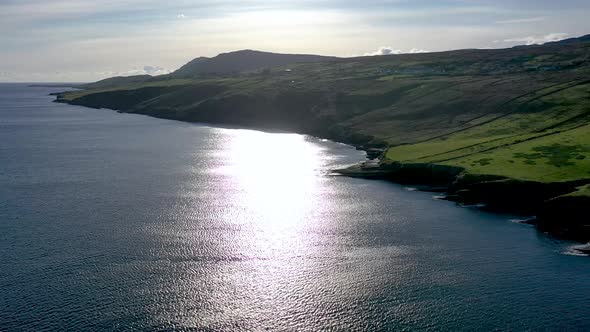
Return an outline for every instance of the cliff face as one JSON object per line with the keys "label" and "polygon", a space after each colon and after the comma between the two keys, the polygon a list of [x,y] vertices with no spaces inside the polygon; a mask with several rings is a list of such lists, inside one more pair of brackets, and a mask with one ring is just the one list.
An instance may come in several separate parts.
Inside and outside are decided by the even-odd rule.
{"label": "cliff face", "polygon": [[586,196],[562,196],[546,201],[541,208],[538,218],[538,224],[540,229],[546,231],[556,234],[560,234],[564,236],[586,242],[590,241],[590,215],[589,211],[590,203],[590,197]]}
{"label": "cliff face", "polygon": [[57,101],[94,108],[107,108],[129,113],[137,113],[167,119],[214,124],[234,125],[261,129],[290,131],[307,134],[342,142],[368,149],[372,147],[385,147],[384,143],[369,135],[361,134],[345,126],[340,125],[338,120],[333,114],[317,112],[317,106],[330,98],[325,91],[292,91],[286,90],[270,95],[265,93],[243,94],[226,93],[228,89],[220,85],[200,85],[182,88],[176,87],[148,87],[131,90],[117,90],[92,93],[73,100],[67,100],[58,96]]}

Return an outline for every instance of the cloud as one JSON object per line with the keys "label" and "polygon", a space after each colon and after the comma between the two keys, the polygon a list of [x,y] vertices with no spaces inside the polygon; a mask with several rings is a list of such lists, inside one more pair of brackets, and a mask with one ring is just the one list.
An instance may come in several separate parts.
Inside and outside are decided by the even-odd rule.
{"label": "cloud", "polygon": [[389,46],[384,46],[382,47],[381,47],[377,50],[373,52],[369,52],[364,54],[364,56],[376,56],[387,55],[406,54],[424,53],[428,52],[428,51],[416,48],[413,48],[407,51],[404,51],[400,49],[395,49]]}
{"label": "cloud", "polygon": [[113,76],[125,76],[144,75],[148,75],[155,76],[167,74],[171,73],[171,71],[167,69],[161,67],[155,66],[145,66],[141,69],[135,68],[131,70],[122,72],[104,72],[100,73],[100,76],[110,77]]}
{"label": "cloud", "polygon": [[505,39],[504,42],[515,43],[523,43],[527,45],[536,45],[543,44],[549,42],[553,42],[562,40],[568,37],[568,33],[552,33],[542,36],[530,36],[517,38]]}
{"label": "cloud", "polygon": [[14,75],[12,73],[3,71],[0,71],[0,81],[13,79],[14,77]]}
{"label": "cloud", "polygon": [[402,53],[401,50],[396,49],[392,49],[394,48],[387,46],[383,46],[385,47],[380,47],[377,51],[365,53],[364,55],[367,56],[374,56],[385,55],[400,54]]}
{"label": "cloud", "polygon": [[524,18],[505,20],[497,21],[494,23],[499,24],[511,24],[530,23],[543,21],[547,18],[543,17],[532,17],[530,18]]}
{"label": "cloud", "polygon": [[413,54],[422,53],[428,53],[429,51],[421,49],[415,48],[410,49],[408,52],[404,52],[407,53]]}
{"label": "cloud", "polygon": [[160,67],[148,66],[144,66],[143,69],[146,74],[153,75],[159,75],[166,74],[170,73],[170,71],[164,68]]}
{"label": "cloud", "polygon": [[30,0],[12,1],[0,4],[1,11],[0,16],[4,19],[18,19],[29,20],[52,19],[59,19],[79,17],[84,17],[101,13],[129,12],[140,7],[146,8],[146,6],[151,6],[148,8],[153,8],[157,3],[153,0],[130,0],[114,1],[110,0],[102,1],[72,0],[56,0],[50,1]]}
{"label": "cloud", "polygon": [[[422,52],[411,48],[420,46],[430,51],[466,48],[503,47],[526,43],[545,42],[544,38],[535,36],[551,32],[566,32],[573,35],[590,29],[590,20],[585,19],[590,11],[590,0],[566,0],[570,5],[550,0],[441,0],[437,1],[379,0],[354,1],[350,0],[293,1],[243,0],[236,1],[214,0],[182,0],[176,1],[138,0],[0,0],[0,31],[10,33],[0,33],[0,71],[11,73],[14,79],[46,81],[93,81],[118,72],[125,75],[155,73],[157,69],[144,69],[144,64],[157,64],[166,70],[177,68],[196,56],[210,56],[239,49],[254,49],[284,53],[306,53],[341,56],[377,55]],[[505,42],[506,38],[522,40],[518,42]]]}

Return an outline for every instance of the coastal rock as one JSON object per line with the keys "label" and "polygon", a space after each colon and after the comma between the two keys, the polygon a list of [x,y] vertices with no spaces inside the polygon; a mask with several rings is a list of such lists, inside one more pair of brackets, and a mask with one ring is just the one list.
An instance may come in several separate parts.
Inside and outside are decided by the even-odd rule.
{"label": "coastal rock", "polygon": [[[565,236],[585,241],[590,240],[590,217],[588,211],[590,204],[590,197],[584,196],[569,196],[565,195],[547,201],[542,206],[538,218],[538,225],[540,229],[554,233],[561,234]],[[590,253],[590,247],[588,247],[587,253]]]}

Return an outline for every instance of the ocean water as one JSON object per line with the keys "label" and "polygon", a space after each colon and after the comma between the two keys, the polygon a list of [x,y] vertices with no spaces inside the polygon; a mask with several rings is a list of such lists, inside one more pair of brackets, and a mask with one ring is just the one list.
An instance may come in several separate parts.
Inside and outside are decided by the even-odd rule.
{"label": "ocean water", "polygon": [[480,330],[590,330],[590,258],[566,254],[573,244],[538,232],[532,227],[510,221],[516,216],[490,214],[432,198],[436,194],[415,191],[391,183],[331,176],[329,170],[363,160],[364,154],[344,145],[299,135],[213,127],[53,103],[48,93],[61,89],[0,84],[0,331],[91,330],[319,331]]}

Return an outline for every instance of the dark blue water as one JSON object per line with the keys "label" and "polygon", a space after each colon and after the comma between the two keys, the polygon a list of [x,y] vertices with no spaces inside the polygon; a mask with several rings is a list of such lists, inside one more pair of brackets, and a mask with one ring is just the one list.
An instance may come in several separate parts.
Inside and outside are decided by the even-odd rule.
{"label": "dark blue water", "polygon": [[297,135],[217,128],[52,103],[48,88],[28,88],[23,85],[0,85],[0,331],[76,330],[300,330],[590,330],[590,258],[564,254],[573,243],[559,241],[537,232],[534,228],[509,221],[511,216],[489,214],[433,199],[433,194],[417,192],[390,183],[328,176],[329,169],[360,161],[364,154],[342,145]]}

